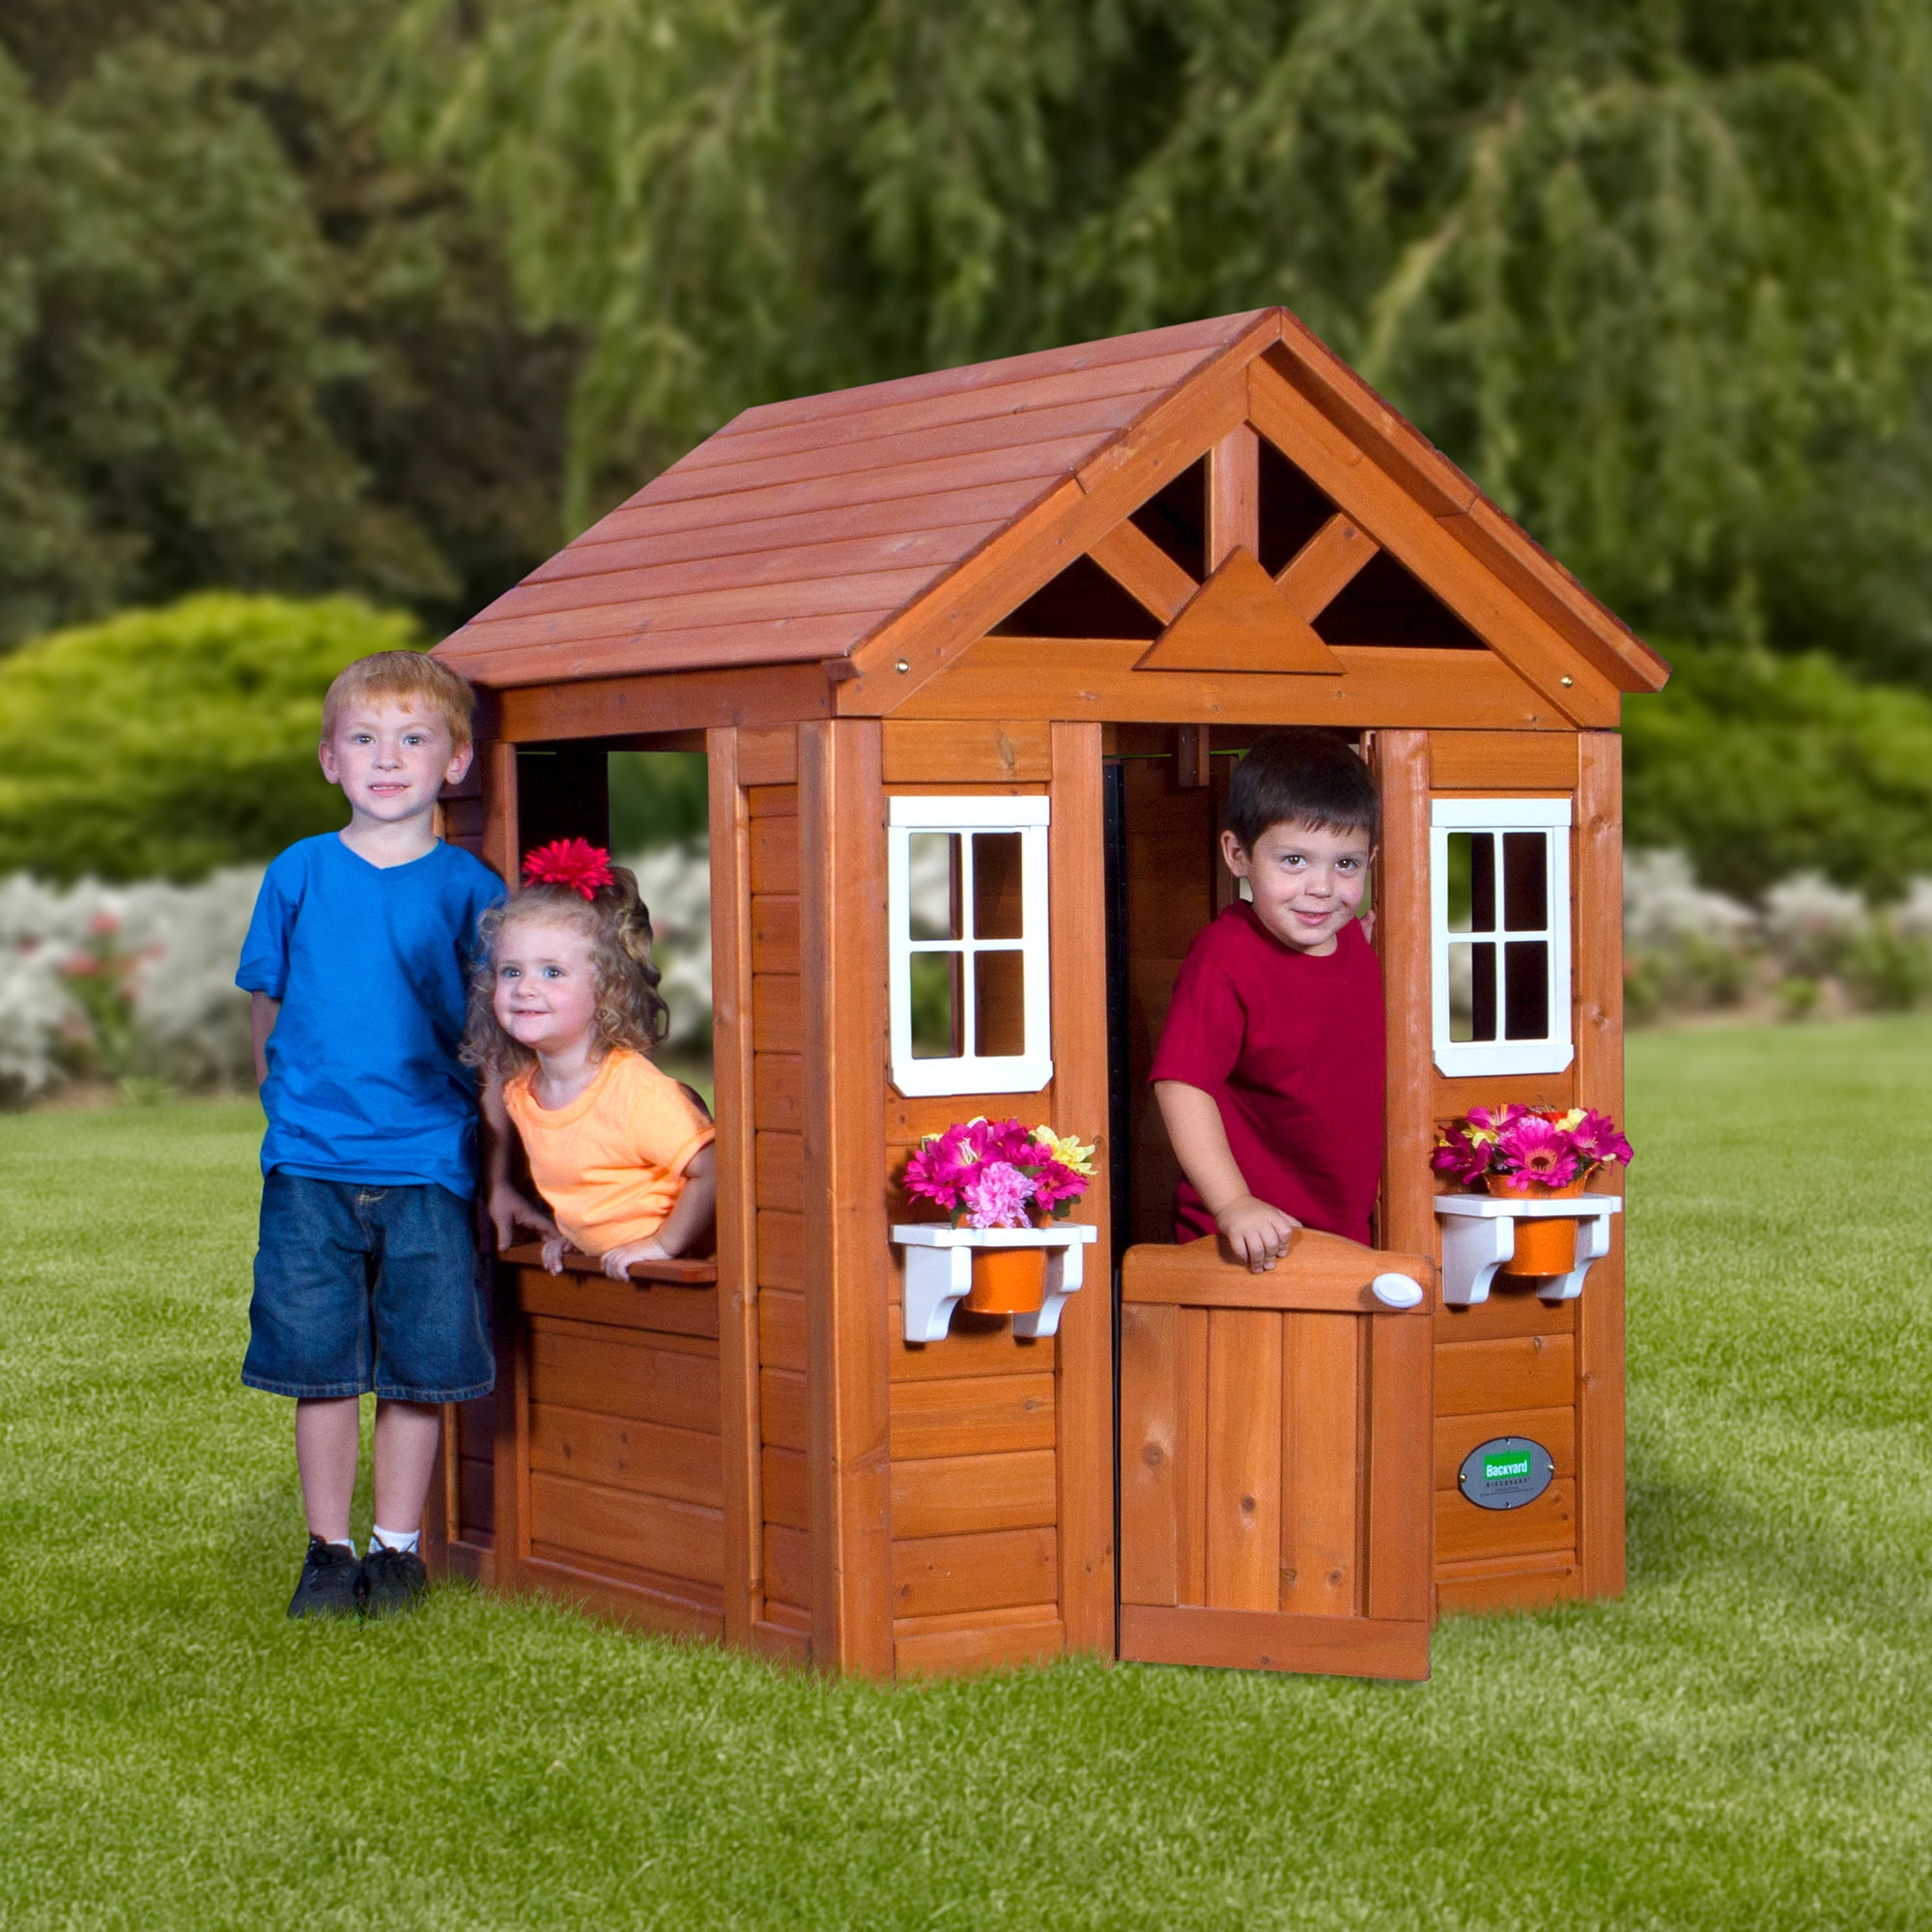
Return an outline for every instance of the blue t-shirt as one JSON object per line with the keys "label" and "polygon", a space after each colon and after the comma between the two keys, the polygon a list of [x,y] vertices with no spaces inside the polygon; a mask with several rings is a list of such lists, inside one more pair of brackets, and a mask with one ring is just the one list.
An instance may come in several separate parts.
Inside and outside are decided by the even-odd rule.
{"label": "blue t-shirt", "polygon": [[267,1049],[268,1078],[261,1094],[269,1122],[262,1151],[262,1172],[381,1184],[437,1183],[467,1199],[474,1193],[475,1082],[458,1058],[479,915],[504,895],[501,881],[470,854],[444,843],[407,865],[378,868],[330,834],[300,840],[268,867],[242,953],[236,983],[283,1003]]}

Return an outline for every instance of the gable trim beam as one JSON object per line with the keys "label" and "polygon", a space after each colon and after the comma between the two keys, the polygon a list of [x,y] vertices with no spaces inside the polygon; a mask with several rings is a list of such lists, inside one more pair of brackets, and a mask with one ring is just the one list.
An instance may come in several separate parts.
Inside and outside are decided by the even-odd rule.
{"label": "gable trim beam", "polygon": [[1200,587],[1192,577],[1129,520],[1124,520],[1090,549],[1088,555],[1163,624],[1171,623]]}
{"label": "gable trim beam", "polygon": [[1341,436],[1332,424],[1273,367],[1259,360],[1250,367],[1250,417],[1349,518],[1397,558],[1572,724],[1613,727],[1619,722],[1620,689],[1471,555],[1403,485]]}
{"label": "gable trim beam", "polygon": [[875,713],[895,709],[995,624],[1123,521],[1150,496],[1247,418],[1249,364],[1279,334],[1279,312],[1269,311],[1197,375],[1009,527],[958,566],[940,585],[886,625],[852,653],[860,675],[837,693],[839,713]]}
{"label": "gable trim beam", "polygon": [[1328,520],[1276,576],[1275,582],[1296,612],[1310,624],[1379,551],[1379,547],[1340,513]]}

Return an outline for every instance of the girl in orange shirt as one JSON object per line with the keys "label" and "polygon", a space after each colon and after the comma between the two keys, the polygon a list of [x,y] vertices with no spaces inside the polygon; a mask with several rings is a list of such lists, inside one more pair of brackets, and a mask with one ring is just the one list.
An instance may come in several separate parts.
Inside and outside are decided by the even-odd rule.
{"label": "girl in orange shirt", "polygon": [[[544,1234],[544,1265],[558,1273],[567,1245],[601,1258],[605,1273],[621,1280],[634,1261],[671,1258],[702,1245],[715,1212],[714,1128],[696,1095],[655,1065],[650,1055],[667,1031],[668,1015],[650,952],[652,929],[633,873],[609,864],[608,854],[578,838],[540,848],[526,859],[524,887],[482,918],[483,961],[473,981],[464,1058],[485,1073],[484,1110],[494,1126],[488,1206],[505,1247],[517,1223]],[[540,1213],[511,1183],[506,1124],[514,1122],[533,1179],[555,1220]]]}

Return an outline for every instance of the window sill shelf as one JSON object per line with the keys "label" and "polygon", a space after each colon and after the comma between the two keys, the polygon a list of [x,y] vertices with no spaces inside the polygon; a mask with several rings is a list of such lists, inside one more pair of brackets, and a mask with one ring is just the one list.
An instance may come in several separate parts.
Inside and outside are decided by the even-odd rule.
{"label": "window sill shelf", "polygon": [[[639,1284],[662,1284],[698,1287],[715,1285],[718,1279],[715,1260],[679,1258],[670,1260],[641,1261],[630,1264],[628,1279]],[[508,1264],[540,1269],[543,1265],[541,1243],[522,1243],[501,1251],[499,1259]],[[600,1260],[574,1250],[566,1250],[562,1259],[563,1272],[605,1277]]]}

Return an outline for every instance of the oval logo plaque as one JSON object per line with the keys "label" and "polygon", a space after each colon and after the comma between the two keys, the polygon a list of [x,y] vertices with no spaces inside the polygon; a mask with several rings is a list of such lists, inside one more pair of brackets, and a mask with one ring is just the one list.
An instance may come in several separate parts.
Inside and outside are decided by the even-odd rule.
{"label": "oval logo plaque", "polygon": [[1531,1502],[1548,1489],[1553,1474],[1552,1459],[1542,1445],[1526,1438],[1501,1437],[1483,1442],[1470,1451],[1459,1468],[1459,1488],[1465,1498],[1478,1507],[1490,1510],[1511,1510]]}

